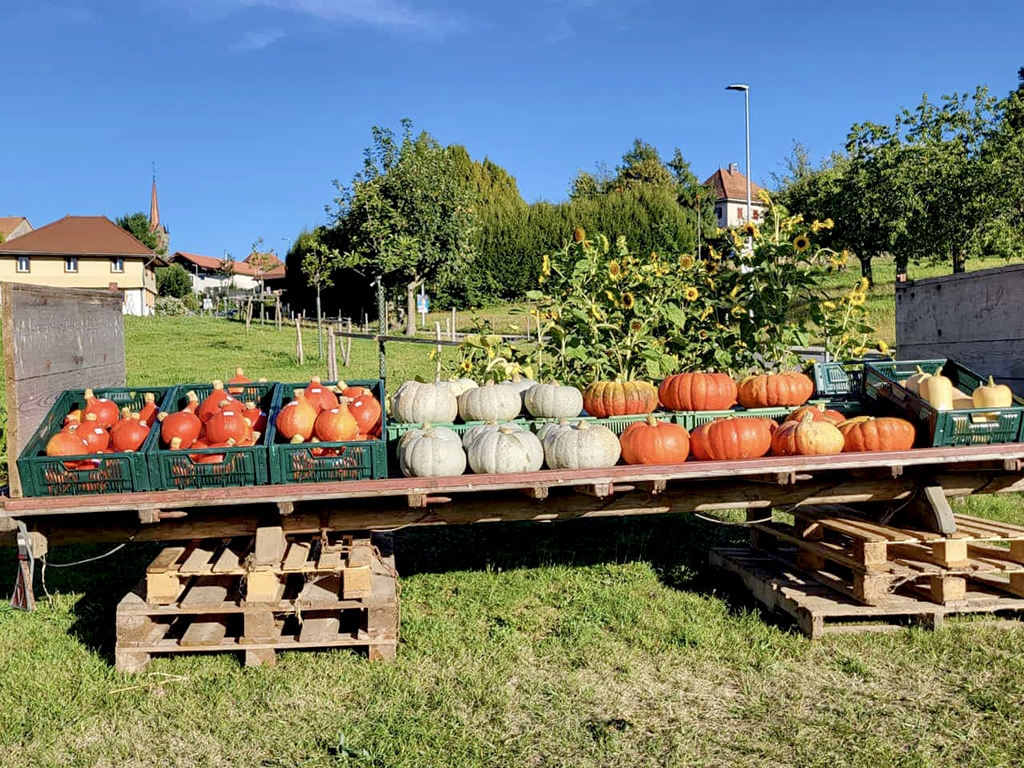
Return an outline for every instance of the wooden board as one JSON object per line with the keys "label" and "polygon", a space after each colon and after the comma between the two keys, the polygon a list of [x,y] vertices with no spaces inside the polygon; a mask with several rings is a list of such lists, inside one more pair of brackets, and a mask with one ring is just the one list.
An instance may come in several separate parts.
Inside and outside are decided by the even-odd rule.
{"label": "wooden board", "polygon": [[1024,391],[1024,302],[1024,265],[1013,265],[999,268],[913,281],[896,285],[896,337],[900,359],[952,358],[983,374],[991,374],[1019,392]]}
{"label": "wooden board", "polygon": [[125,369],[122,296],[118,291],[44,287],[24,284],[2,283],[0,289],[6,391],[8,458],[12,496],[19,496],[21,492],[16,460],[49,409],[64,390],[89,387],[125,387]]}

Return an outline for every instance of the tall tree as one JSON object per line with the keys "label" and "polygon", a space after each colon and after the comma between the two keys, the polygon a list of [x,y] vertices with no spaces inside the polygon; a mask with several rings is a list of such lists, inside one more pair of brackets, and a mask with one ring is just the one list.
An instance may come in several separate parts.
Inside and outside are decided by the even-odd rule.
{"label": "tall tree", "polygon": [[318,337],[318,352],[321,360],[323,356],[323,346],[321,292],[323,288],[333,287],[333,275],[342,264],[342,254],[337,250],[329,247],[317,239],[315,234],[307,231],[300,234],[295,247],[303,253],[301,264],[307,284],[315,289]]}
{"label": "tall tree", "polygon": [[663,187],[671,187],[675,182],[672,173],[662,160],[656,148],[639,138],[635,138],[632,148],[622,155],[622,164],[616,168],[617,172],[614,184],[618,187],[628,186],[638,184],[645,184]]}
{"label": "tall tree", "polygon": [[144,245],[151,250],[161,255],[166,254],[166,248],[161,245],[157,234],[151,231],[148,217],[142,212],[130,213],[116,219],[115,223],[120,227],[130,233]]}
{"label": "tall tree", "polygon": [[373,146],[366,150],[363,168],[348,186],[337,184],[335,222],[346,234],[345,266],[363,269],[392,287],[401,284],[405,289],[407,309],[407,334],[415,335],[415,297],[417,288],[426,281],[433,282],[438,290],[458,290],[473,255],[471,240],[474,216],[472,195],[467,184],[457,173],[450,153],[425,132],[414,137],[412,122],[406,119],[402,121],[403,136],[398,140],[389,128],[373,127]]}

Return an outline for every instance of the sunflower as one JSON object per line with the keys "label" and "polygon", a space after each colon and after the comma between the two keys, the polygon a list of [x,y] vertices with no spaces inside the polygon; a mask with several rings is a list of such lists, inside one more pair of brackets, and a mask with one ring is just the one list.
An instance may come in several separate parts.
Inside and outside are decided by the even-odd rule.
{"label": "sunflower", "polygon": [[849,299],[851,305],[856,306],[862,306],[865,302],[866,298],[863,293],[859,293],[852,295]]}
{"label": "sunflower", "polygon": [[608,273],[609,277],[613,282],[618,280],[622,273],[622,269],[620,265],[617,261],[611,261],[608,265]]}
{"label": "sunflower", "polygon": [[542,274],[548,277],[551,273],[551,260],[549,254],[544,254],[542,262]]}
{"label": "sunflower", "polygon": [[543,285],[545,283],[546,279],[544,275],[542,275],[538,277],[538,283],[539,285]]}
{"label": "sunflower", "polygon": [[633,294],[629,292],[622,293],[621,299],[623,308],[629,310],[633,308],[635,304],[635,302]]}
{"label": "sunflower", "polygon": [[889,350],[889,345],[883,340],[879,339],[877,342],[877,347],[878,351],[882,354],[888,354]]}
{"label": "sunflower", "polygon": [[469,359],[464,359],[460,366],[464,372],[468,372],[472,369],[472,365]]}
{"label": "sunflower", "polygon": [[683,295],[686,300],[691,302],[696,300],[699,296],[699,292],[697,288],[693,286],[688,286],[683,290]]}
{"label": "sunflower", "polygon": [[618,301],[610,290],[605,290],[605,294],[607,298],[614,306],[618,307]]}
{"label": "sunflower", "polygon": [[637,319],[635,319],[630,322],[630,330],[634,332],[639,332],[643,327],[643,322]]}
{"label": "sunflower", "polygon": [[691,268],[694,264],[694,258],[690,255],[686,254],[681,256],[680,257],[679,262],[681,269],[687,270]]}
{"label": "sunflower", "polygon": [[701,329],[698,334],[698,335],[701,340],[706,340],[709,336],[709,332],[705,329]]}
{"label": "sunflower", "polygon": [[869,285],[869,281],[867,277],[862,277],[858,282],[856,290],[862,293],[868,289]]}
{"label": "sunflower", "polygon": [[834,227],[834,223],[831,218],[827,218],[823,223],[822,221],[822,226],[826,229],[831,229]]}
{"label": "sunflower", "polygon": [[811,245],[809,238],[805,235],[798,235],[793,241],[793,246],[798,253],[801,253],[807,250]]}
{"label": "sunflower", "polygon": [[710,290],[713,291],[716,289],[716,284],[714,280],[709,277],[707,279],[706,277],[706,282]]}
{"label": "sunflower", "polygon": [[730,291],[729,296],[730,298],[735,299],[738,295],[741,289],[741,285],[737,285]]}
{"label": "sunflower", "polygon": [[864,355],[866,351],[866,348],[862,346],[858,346],[851,350],[853,355],[857,357],[860,357]]}
{"label": "sunflower", "polygon": [[709,254],[712,259],[716,261],[720,260],[722,258],[722,254],[713,247],[709,246]]}
{"label": "sunflower", "polygon": [[756,225],[752,222],[748,222],[743,225],[743,230],[745,234],[751,237],[756,237],[758,233],[758,229]]}
{"label": "sunflower", "polygon": [[495,350],[492,348],[490,346],[487,350],[487,358],[489,359],[493,359],[496,355]]}
{"label": "sunflower", "polygon": [[743,317],[746,313],[745,309],[741,306],[733,307],[730,313],[733,317],[738,318]]}
{"label": "sunflower", "polygon": [[428,360],[429,360],[433,361],[437,356],[437,349],[435,348],[436,349],[431,349],[428,355]]}
{"label": "sunflower", "polygon": [[708,306],[703,312],[700,317],[700,321],[705,321],[714,311],[713,307]]}
{"label": "sunflower", "polygon": [[822,303],[824,307],[829,310],[833,310],[836,309],[836,305],[834,302],[830,301],[826,301]]}

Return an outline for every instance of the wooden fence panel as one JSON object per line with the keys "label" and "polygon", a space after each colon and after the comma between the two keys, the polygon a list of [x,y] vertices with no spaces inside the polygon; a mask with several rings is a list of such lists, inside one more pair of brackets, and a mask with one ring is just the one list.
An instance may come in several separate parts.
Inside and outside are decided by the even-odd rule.
{"label": "wooden fence panel", "polygon": [[7,414],[7,442],[12,496],[21,494],[16,462],[19,453],[63,390],[76,388],[125,387],[125,366],[122,297],[120,291],[44,287],[24,284],[0,283]]}
{"label": "wooden fence panel", "polygon": [[901,359],[952,358],[983,374],[990,373],[1019,392],[1024,391],[1024,264],[919,280],[896,285],[895,323],[898,354]]}

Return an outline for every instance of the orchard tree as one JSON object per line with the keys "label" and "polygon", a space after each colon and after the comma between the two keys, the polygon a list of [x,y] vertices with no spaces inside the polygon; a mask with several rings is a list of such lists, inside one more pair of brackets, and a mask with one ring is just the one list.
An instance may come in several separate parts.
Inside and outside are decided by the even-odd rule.
{"label": "orchard tree", "polygon": [[314,233],[305,231],[300,234],[293,249],[301,254],[301,268],[308,286],[315,288],[318,337],[318,347],[319,357],[323,359],[323,347],[321,293],[322,289],[333,287],[333,273],[343,265],[343,257],[339,251],[329,247],[318,239]]}
{"label": "orchard tree", "polygon": [[[414,137],[412,121],[403,119],[401,140],[389,129],[377,126],[372,129],[373,145],[365,151],[364,166],[348,186],[337,183],[335,225],[344,230],[346,245],[342,266],[356,268],[382,280],[381,286],[404,287],[407,309],[407,335],[415,335],[415,294],[420,285],[429,280],[442,290],[459,286],[473,255],[471,240],[474,217],[472,193],[456,171],[451,154],[424,131]],[[383,296],[378,293],[378,305],[383,305]]]}
{"label": "orchard tree", "polygon": [[169,266],[157,268],[156,273],[158,295],[183,299],[192,293],[192,278],[180,263],[174,263]]}

